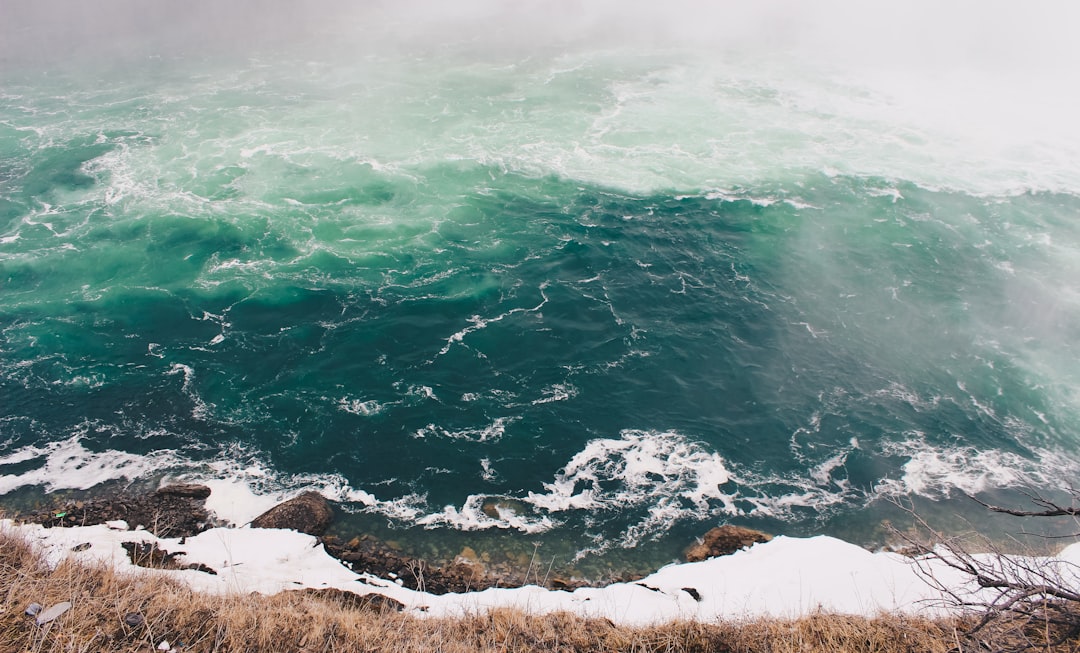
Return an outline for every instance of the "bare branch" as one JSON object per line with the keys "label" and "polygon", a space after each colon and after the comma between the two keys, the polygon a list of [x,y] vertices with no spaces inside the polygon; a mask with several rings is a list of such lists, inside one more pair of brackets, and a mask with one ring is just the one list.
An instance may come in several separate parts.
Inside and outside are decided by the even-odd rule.
{"label": "bare branch", "polygon": [[[1080,506],[1063,506],[1038,494],[1023,492],[1034,505],[1041,506],[1044,510],[1021,510],[999,506],[987,503],[975,497],[969,497],[975,502],[994,512],[1015,516],[1030,517],[1080,516]],[[1077,498],[1074,491],[1074,498]]]}
{"label": "bare branch", "polygon": [[[905,533],[892,528],[892,533],[920,553],[911,560],[926,581],[942,593],[944,606],[976,618],[963,634],[971,645],[996,653],[1009,653],[1032,650],[1054,650],[1062,644],[1080,645],[1080,567],[1059,558],[1045,558],[1006,554],[984,537],[948,537],[934,529],[908,505],[893,502],[913,519],[915,528]],[[1024,493],[1040,510],[1025,511],[1002,508],[972,498],[991,511],[1023,517],[1080,516],[1080,492],[1069,490],[1076,502],[1072,507],[1064,506],[1037,494]],[[946,581],[939,577],[944,569],[959,573],[967,582]],[[972,546],[985,553],[971,554]]]}

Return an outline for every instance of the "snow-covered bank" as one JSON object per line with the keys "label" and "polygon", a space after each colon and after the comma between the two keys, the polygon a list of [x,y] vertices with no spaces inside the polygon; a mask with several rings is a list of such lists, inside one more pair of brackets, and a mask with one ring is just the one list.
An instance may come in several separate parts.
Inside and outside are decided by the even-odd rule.
{"label": "snow-covered bank", "polygon": [[[941,586],[975,594],[992,590],[978,588],[971,578],[933,558],[912,559],[893,553],[874,553],[831,537],[794,538],[781,537],[726,557],[668,566],[639,581],[565,592],[532,587],[488,590],[464,594],[435,595],[406,589],[391,580],[355,573],[327,554],[314,537],[285,530],[215,528],[185,539],[158,538],[145,531],[118,530],[105,525],[51,529],[2,520],[0,530],[22,536],[39,547],[51,565],[67,558],[111,564],[118,568],[175,578],[200,591],[219,593],[271,593],[300,588],[336,588],[360,594],[379,594],[398,601],[416,615],[449,616],[468,614],[498,607],[514,607],[535,613],[566,611],[589,617],[603,617],[622,625],[649,625],[680,619],[711,621],[721,619],[764,617],[796,617],[819,611],[872,615],[886,611],[934,616],[949,613],[949,601]],[[125,542],[155,543],[165,551],[184,553],[176,559],[185,564],[201,564],[218,572],[146,569],[132,565],[121,544]],[[1080,584],[1080,544],[1071,545],[1054,558],[1016,558],[1026,567],[1042,569],[1053,568],[1069,584]]]}

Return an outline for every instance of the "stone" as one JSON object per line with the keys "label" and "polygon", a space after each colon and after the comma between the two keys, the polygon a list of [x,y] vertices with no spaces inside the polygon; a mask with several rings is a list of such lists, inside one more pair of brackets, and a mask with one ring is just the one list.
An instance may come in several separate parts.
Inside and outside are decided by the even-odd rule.
{"label": "stone", "polygon": [[24,613],[28,616],[35,617],[42,611],[43,607],[41,604],[35,602],[28,605]]}
{"label": "stone", "polygon": [[199,484],[171,484],[160,488],[155,492],[160,495],[175,496],[194,498],[197,499],[204,499],[210,496],[211,490],[208,486]]}
{"label": "stone", "polygon": [[724,525],[710,530],[703,536],[702,541],[691,546],[684,552],[686,562],[696,562],[719,556],[731,554],[757,543],[769,542],[773,536],[752,529],[731,525]]}
{"label": "stone", "polygon": [[141,614],[132,612],[124,615],[123,622],[128,626],[132,628],[136,628],[143,625],[145,622],[145,618]]}
{"label": "stone", "polygon": [[335,588],[308,588],[303,590],[297,590],[302,594],[318,598],[325,601],[333,603],[350,610],[381,612],[400,612],[405,608],[404,604],[391,598],[378,594],[366,594],[362,595],[352,592]]}
{"label": "stone", "polygon": [[252,528],[268,528],[294,530],[311,535],[322,535],[329,526],[333,519],[333,512],[327,500],[317,492],[309,491],[274,507],[254,519],[250,524]]}
{"label": "stone", "polygon": [[39,627],[54,620],[69,610],[73,605],[69,602],[60,602],[62,603],[54,604],[37,615],[36,622]]}
{"label": "stone", "polygon": [[516,500],[501,498],[489,498],[484,501],[481,506],[481,512],[489,518],[497,520],[502,520],[505,514],[515,514],[520,515],[528,512],[524,504]]}
{"label": "stone", "polygon": [[105,524],[111,529],[128,530],[129,525],[143,524],[159,537],[179,537],[193,535],[205,530],[212,525],[212,519],[202,500],[191,497],[165,493],[154,492],[149,494],[121,493],[82,502],[81,508],[74,503],[29,517],[29,521],[40,523],[47,527],[75,525],[87,526]]}
{"label": "stone", "polygon": [[462,562],[470,564],[475,564],[479,562],[479,557],[473,548],[469,546],[465,546],[456,558],[456,561]]}

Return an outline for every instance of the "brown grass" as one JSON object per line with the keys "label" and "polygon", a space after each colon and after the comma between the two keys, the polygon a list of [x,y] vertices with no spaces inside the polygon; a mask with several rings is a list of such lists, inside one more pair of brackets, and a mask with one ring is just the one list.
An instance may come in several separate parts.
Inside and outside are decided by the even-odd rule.
{"label": "brown grass", "polygon": [[[272,596],[252,595],[213,596],[196,593],[176,582],[144,573],[125,573],[66,562],[51,571],[27,543],[12,534],[0,533],[0,652],[43,651],[153,651],[161,640],[184,645],[183,651],[420,652],[469,653],[491,651],[514,653],[537,652],[753,652],[800,653],[812,651],[878,653],[914,652],[923,653],[978,650],[978,642],[962,642],[962,624],[889,616],[870,618],[819,614],[795,621],[769,620],[707,624],[685,622],[647,628],[618,627],[605,620],[590,620],[564,613],[537,616],[511,610],[498,610],[461,619],[418,618],[343,597],[291,591]],[[32,601],[47,605],[70,600],[73,609],[53,622],[39,628],[23,611]],[[145,624],[132,628],[123,623],[125,613],[143,614]]]}

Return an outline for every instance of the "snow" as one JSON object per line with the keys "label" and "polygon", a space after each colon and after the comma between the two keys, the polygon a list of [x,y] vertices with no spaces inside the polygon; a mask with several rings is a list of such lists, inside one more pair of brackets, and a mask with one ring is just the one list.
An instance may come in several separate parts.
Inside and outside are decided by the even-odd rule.
{"label": "snow", "polygon": [[[182,540],[156,537],[145,531],[118,531],[105,525],[47,529],[39,525],[19,525],[10,520],[0,520],[0,530],[20,534],[40,548],[50,565],[66,558],[109,564],[135,573],[158,574],[185,582],[195,590],[217,594],[258,592],[267,594],[299,588],[336,588],[362,594],[380,594],[398,601],[414,614],[433,617],[475,614],[493,608],[514,607],[533,613],[567,611],[590,617],[606,618],[621,625],[650,625],[678,619],[709,621],[763,617],[797,617],[819,611],[872,616],[884,612],[935,616],[949,613],[949,602],[941,587],[960,592],[979,592],[963,574],[930,557],[912,559],[895,553],[871,552],[833,537],[778,537],[734,554],[694,563],[670,565],[637,582],[615,584],[601,588],[581,588],[572,592],[548,590],[533,586],[437,596],[404,588],[392,580],[356,573],[327,554],[316,538],[293,531],[245,528],[215,528]],[[162,570],[134,567],[120,545],[124,542],[154,543],[168,552],[184,552],[176,561],[188,564],[202,564],[215,570],[216,576],[198,570]],[[1069,546],[1056,558],[1015,558],[1033,569],[1046,569],[1050,564],[1079,579],[1080,546]]]}

